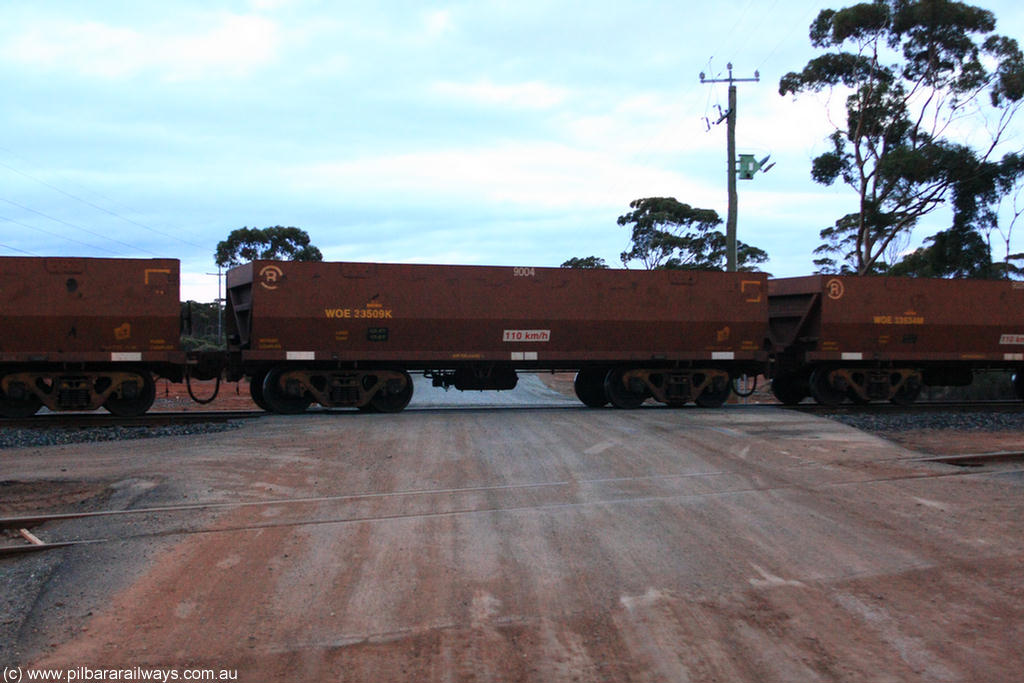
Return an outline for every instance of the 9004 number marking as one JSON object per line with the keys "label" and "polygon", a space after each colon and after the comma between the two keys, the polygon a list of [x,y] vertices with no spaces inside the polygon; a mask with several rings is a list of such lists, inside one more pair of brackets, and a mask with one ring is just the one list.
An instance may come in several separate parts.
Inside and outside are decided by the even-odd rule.
{"label": "9004 number marking", "polygon": [[531,267],[513,267],[513,277],[533,277],[536,275],[535,268]]}

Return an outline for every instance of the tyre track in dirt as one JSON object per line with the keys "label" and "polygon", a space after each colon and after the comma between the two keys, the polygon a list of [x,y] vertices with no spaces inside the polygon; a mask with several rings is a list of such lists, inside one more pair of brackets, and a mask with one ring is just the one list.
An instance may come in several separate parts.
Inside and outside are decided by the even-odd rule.
{"label": "tyre track in dirt", "polygon": [[[336,500],[308,501],[299,517],[290,519],[290,506],[261,505],[212,512],[187,537],[136,538],[128,544],[158,547],[137,576],[111,592],[109,602],[53,645],[37,644],[29,662],[40,665],[203,665],[239,668],[241,680],[751,680],[1010,680],[1024,663],[1018,649],[1023,616],[1020,475],[1011,470],[953,475],[950,466],[915,462],[914,455],[873,437],[815,418],[766,410],[596,411],[562,410],[438,411],[339,420],[270,418],[231,434],[126,459],[111,445],[93,445],[103,472],[129,477],[136,468],[206,500],[372,495],[347,501],[342,520]],[[53,479],[60,455],[36,457],[35,477]],[[174,520],[161,519],[149,531],[162,533]]]}

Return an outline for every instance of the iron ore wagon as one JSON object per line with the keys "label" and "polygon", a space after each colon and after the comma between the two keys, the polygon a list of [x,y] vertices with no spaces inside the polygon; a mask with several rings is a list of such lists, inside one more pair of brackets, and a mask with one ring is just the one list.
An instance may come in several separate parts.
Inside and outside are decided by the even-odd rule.
{"label": "iron ore wagon", "polygon": [[576,371],[576,395],[589,406],[636,407],[649,397],[673,406],[693,401],[704,406],[717,406],[728,398],[732,376],[758,372],[766,357],[763,347],[767,316],[767,287],[765,274],[674,271],[587,270],[548,268],[255,261],[228,271],[229,380],[248,375],[254,400],[266,409],[283,413],[303,412],[311,403],[388,412],[404,409],[413,394],[409,372],[422,372],[438,386],[467,390],[513,389],[521,371]]}
{"label": "iron ore wagon", "polygon": [[174,259],[124,259],[1,257],[0,262],[0,318],[5,323],[0,333],[0,415],[13,418],[31,415],[44,405],[52,410],[90,410],[102,407],[119,416],[137,416],[147,411],[155,399],[154,373],[180,381],[187,359],[180,346],[181,310],[179,299],[179,262]]}
{"label": "iron ore wagon", "polygon": [[916,399],[923,385],[962,386],[970,384],[975,371],[983,369],[1017,369],[1014,382],[1017,395],[1024,400],[1024,282],[814,275],[806,277],[774,279],[768,283],[770,346],[774,349],[773,392],[784,403],[797,403],[809,394],[822,404],[833,405],[849,398],[859,403],[878,399],[908,404]]}

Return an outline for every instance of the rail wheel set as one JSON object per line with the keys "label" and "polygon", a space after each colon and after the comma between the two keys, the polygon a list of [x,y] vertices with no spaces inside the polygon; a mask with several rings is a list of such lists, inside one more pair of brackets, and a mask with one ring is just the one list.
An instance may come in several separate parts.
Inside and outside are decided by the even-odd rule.
{"label": "rail wheel set", "polygon": [[[589,407],[634,408],[651,399],[670,406],[718,407],[729,398],[735,379],[765,374],[777,399],[790,405],[810,397],[822,404],[881,401],[911,404],[925,386],[969,385],[978,370],[1024,370],[1024,282],[823,276],[771,279],[760,273],[740,273],[254,261],[227,272],[226,352],[187,353],[179,340],[189,321],[179,301],[180,264],[176,259],[0,258],[0,272],[0,417],[26,417],[45,407],[54,411],[105,409],[118,416],[142,415],[155,400],[155,377],[183,383],[196,379],[248,380],[253,401],[266,411],[285,414],[302,413],[314,404],[390,414],[404,409],[413,398],[412,373],[421,373],[436,386],[466,391],[514,389],[521,372],[575,372],[575,394]],[[1016,372],[1013,388],[1024,400],[1024,373]]]}

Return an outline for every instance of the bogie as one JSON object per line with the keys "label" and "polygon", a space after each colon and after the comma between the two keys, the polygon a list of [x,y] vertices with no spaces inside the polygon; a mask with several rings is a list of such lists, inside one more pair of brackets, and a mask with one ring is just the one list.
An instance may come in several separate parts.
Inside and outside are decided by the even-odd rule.
{"label": "bogie", "polygon": [[44,370],[13,372],[0,377],[0,415],[7,417],[26,417],[36,413],[43,406],[54,411],[79,410],[93,410],[103,407],[118,417],[135,417],[146,413],[155,401],[156,389],[152,374],[144,368],[134,369],[97,369],[73,371]]}
{"label": "bogie", "polygon": [[908,405],[914,402],[921,392],[923,386],[921,373],[915,369],[901,368],[849,368],[823,365],[815,368],[810,374],[809,389],[811,394],[819,404],[830,406],[838,405],[847,399],[862,406],[874,401],[888,400],[897,405]]}

